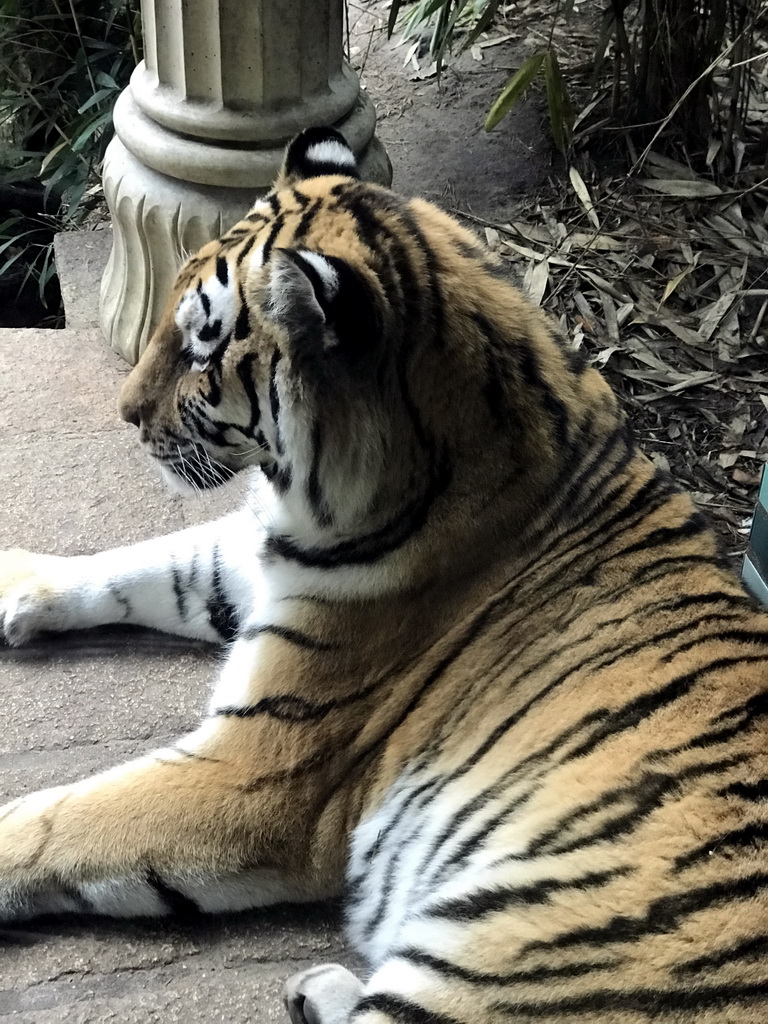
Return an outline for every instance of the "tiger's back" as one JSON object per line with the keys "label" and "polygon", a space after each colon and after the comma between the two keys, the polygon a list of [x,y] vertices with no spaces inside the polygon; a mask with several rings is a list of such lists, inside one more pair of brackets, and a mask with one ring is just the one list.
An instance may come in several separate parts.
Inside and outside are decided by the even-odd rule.
{"label": "tiger's back", "polygon": [[[314,969],[288,985],[291,1018],[308,1024],[477,1022],[757,1024],[768,1017],[768,896],[765,714],[768,709],[768,623],[721,561],[712,532],[689,498],[637,451],[614,397],[598,373],[556,338],[544,315],[530,307],[472,235],[432,206],[359,182],[341,141],[311,134],[294,144],[275,192],[183,268],[157,336],[124,389],[121,406],[164,471],[199,487],[214,486],[249,464],[261,466],[275,498],[266,529],[197,543],[187,571],[175,552],[163,579],[179,628],[230,632],[234,639],[202,729],[148,766],[121,775],[122,799],[135,802],[136,847],[106,845],[81,878],[72,851],[54,827],[34,870],[22,867],[23,850],[40,849],[41,814],[21,801],[0,817],[0,906],[40,907],[29,894],[68,880],[55,906],[94,896],[93,872],[121,905],[222,909],[333,894],[347,877],[349,934],[371,965],[365,985],[340,968]],[[113,780],[61,798],[61,821],[93,821],[97,798],[113,797]],[[134,599],[128,571],[108,580],[113,596]],[[20,880],[4,905],[4,871]],[[203,626],[190,625],[192,606],[208,611]],[[192,602],[205,584],[214,597]]]}

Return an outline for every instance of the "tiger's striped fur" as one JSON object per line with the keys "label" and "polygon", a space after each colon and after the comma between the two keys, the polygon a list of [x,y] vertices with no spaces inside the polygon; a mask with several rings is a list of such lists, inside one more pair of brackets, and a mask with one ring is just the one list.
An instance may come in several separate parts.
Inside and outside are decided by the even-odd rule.
{"label": "tiger's striped fur", "polygon": [[196,488],[214,486],[248,466],[260,466],[272,494],[263,525],[249,507],[211,526],[91,558],[63,559],[13,552],[0,559],[0,602],[8,641],[20,643],[37,630],[122,620],[232,643],[200,729],[171,747],[72,786],[35,794],[0,809],[0,920],[14,920],[53,910],[129,914],[211,911],[330,896],[346,886],[349,933],[371,966],[364,983],[335,964],[290,980],[286,1001],[293,1021],[314,1024],[533,1024],[762,1024],[768,1017],[767,799],[768,622],[722,563],[711,531],[688,497],[636,449],[612,392],[597,372],[557,340],[543,314],[529,306],[474,237],[435,207],[359,181],[343,139],[316,129],[294,141],[276,189],[232,229],[185,264],[152,343],[124,387],[120,406],[166,474]]}

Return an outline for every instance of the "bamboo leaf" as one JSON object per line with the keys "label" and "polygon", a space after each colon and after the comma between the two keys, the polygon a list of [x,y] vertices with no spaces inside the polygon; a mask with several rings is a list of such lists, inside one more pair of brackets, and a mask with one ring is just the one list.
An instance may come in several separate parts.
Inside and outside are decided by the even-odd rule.
{"label": "bamboo leaf", "polygon": [[586,213],[590,221],[596,230],[600,231],[600,223],[587,187],[580,174],[574,166],[569,167],[569,177],[574,190]]}
{"label": "bamboo leaf", "polygon": [[390,39],[393,33],[399,12],[405,0],[392,0],[389,15],[387,27],[387,37]]}
{"label": "bamboo leaf", "polygon": [[456,0],[456,4],[451,17],[444,32],[435,56],[438,78],[441,72],[444,54],[446,49],[450,45],[455,27],[457,21],[468,1],[469,0]]}
{"label": "bamboo leaf", "polygon": [[88,139],[107,124],[112,118],[112,110],[104,112],[94,119],[77,137],[72,144],[72,148],[73,152],[77,153],[81,150]]}
{"label": "bamboo leaf", "polygon": [[550,121],[553,138],[562,155],[566,155],[571,142],[574,117],[573,110],[554,50],[550,48],[545,55],[544,64],[544,72]]}
{"label": "bamboo leaf", "polygon": [[490,26],[500,5],[501,0],[490,0],[475,26],[469,34],[461,49],[463,50],[470,49],[482,33],[486,31]]}
{"label": "bamboo leaf", "polygon": [[22,248],[21,250],[4,262],[0,268],[0,277],[2,277],[13,264],[24,254],[24,250]]}
{"label": "bamboo leaf", "polygon": [[63,141],[57,145],[46,155],[41,164],[39,173],[42,176],[51,162],[60,151],[69,145],[68,141]]}
{"label": "bamboo leaf", "polygon": [[531,84],[540,70],[546,55],[544,51],[530,56],[511,78],[493,105],[487,116],[484,127],[486,131],[491,131],[520,99]]}
{"label": "bamboo leaf", "polygon": [[669,196],[689,198],[708,198],[722,195],[722,191],[718,186],[711,182],[700,180],[695,181],[682,179],[643,179],[638,182],[649,189]]}
{"label": "bamboo leaf", "polygon": [[78,113],[81,114],[85,112],[94,105],[99,103],[105,98],[113,95],[115,89],[107,88],[102,88],[90,96],[78,109]]}

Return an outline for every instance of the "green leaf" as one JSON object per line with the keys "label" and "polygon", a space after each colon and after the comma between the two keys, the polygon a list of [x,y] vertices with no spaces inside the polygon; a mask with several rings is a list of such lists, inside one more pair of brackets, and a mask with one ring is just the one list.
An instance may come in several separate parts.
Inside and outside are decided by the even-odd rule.
{"label": "green leaf", "polygon": [[439,46],[435,55],[438,76],[441,74],[443,59],[446,48],[450,46],[455,26],[458,19],[469,0],[456,0],[456,4],[452,15],[443,33]]}
{"label": "green leaf", "polygon": [[115,90],[111,88],[102,88],[90,96],[78,109],[78,113],[82,114],[94,105],[99,103],[106,98],[113,95]]}
{"label": "green leaf", "polygon": [[99,71],[96,76],[96,80],[97,84],[103,87],[107,91],[119,90],[119,86],[112,76],[103,71]]}
{"label": "green leaf", "polygon": [[442,8],[446,8],[451,4],[452,0],[430,0],[423,12],[423,20],[427,20],[431,15]]}
{"label": "green leaf", "polygon": [[489,28],[493,20],[500,5],[501,0],[491,0],[488,4],[462,46],[462,51],[469,49],[479,37],[484,32]]}
{"label": "green leaf", "polygon": [[98,131],[111,121],[113,111],[109,110],[104,112],[97,117],[77,136],[72,144],[72,149],[74,153],[79,153],[89,139]]}
{"label": "green leaf", "polygon": [[20,232],[5,240],[0,246],[0,255],[12,246],[21,244],[21,239],[29,235],[35,234],[40,228],[35,228]]}
{"label": "green leaf", "polygon": [[392,0],[389,15],[387,27],[387,37],[390,39],[394,31],[397,18],[401,7],[402,7],[404,0]]}
{"label": "green leaf", "polygon": [[573,109],[560,70],[555,51],[550,48],[545,55],[544,64],[544,72],[549,116],[553,138],[560,152],[565,156],[570,146],[574,116]]}
{"label": "green leaf", "polygon": [[4,275],[11,266],[24,254],[25,250],[21,249],[19,252],[14,255],[4,262],[0,268],[0,278]]}
{"label": "green leaf", "polygon": [[484,127],[486,131],[491,131],[522,97],[540,70],[547,52],[540,52],[529,57],[511,78],[493,105],[486,118]]}

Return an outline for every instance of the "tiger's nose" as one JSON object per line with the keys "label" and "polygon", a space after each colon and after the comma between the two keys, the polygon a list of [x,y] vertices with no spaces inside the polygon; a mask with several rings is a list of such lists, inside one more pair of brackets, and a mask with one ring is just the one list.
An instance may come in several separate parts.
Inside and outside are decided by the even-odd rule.
{"label": "tiger's nose", "polygon": [[142,397],[131,388],[124,387],[118,399],[118,412],[123,420],[139,428],[145,428],[154,415],[155,411],[155,404],[152,400]]}
{"label": "tiger's nose", "polygon": [[137,407],[133,407],[125,405],[121,402],[119,402],[118,407],[119,414],[123,420],[139,428],[141,424],[141,417]]}
{"label": "tiger's nose", "polygon": [[118,402],[118,410],[119,414],[123,420],[137,427],[141,426],[142,420],[146,421],[148,410],[145,404],[130,394],[129,390],[124,388],[119,397]]}
{"label": "tiger's nose", "polygon": [[146,385],[138,378],[135,368],[123,383],[118,399],[118,412],[122,419],[139,428],[150,419],[154,411],[154,403],[146,393]]}

